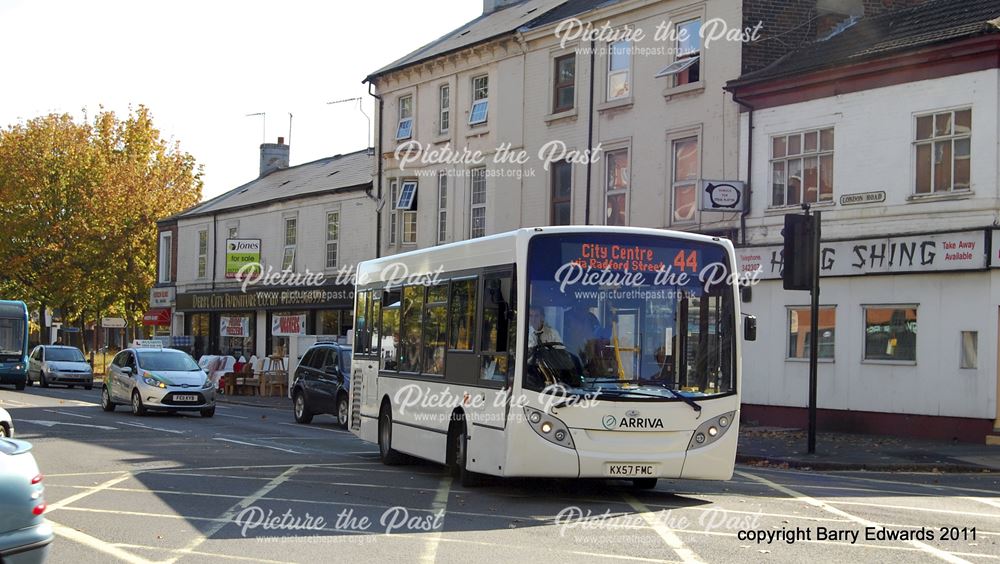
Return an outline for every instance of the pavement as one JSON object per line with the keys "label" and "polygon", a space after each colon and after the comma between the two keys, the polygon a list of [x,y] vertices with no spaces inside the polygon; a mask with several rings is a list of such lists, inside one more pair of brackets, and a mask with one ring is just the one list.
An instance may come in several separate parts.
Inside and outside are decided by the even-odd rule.
{"label": "pavement", "polygon": [[820,432],[817,436],[815,454],[807,454],[807,435],[804,429],[741,426],[736,462],[756,466],[821,470],[861,470],[891,472],[1000,472],[1000,446],[970,443],[938,441],[876,435]]}
{"label": "pavement", "polygon": [[[817,433],[816,454],[807,454],[807,438],[805,429],[749,426],[741,426],[737,462],[753,466],[821,470],[863,470],[885,472],[1000,472],[1000,446],[873,435],[841,433]],[[220,402],[253,407],[292,410],[291,400],[283,397],[237,396],[218,396]]]}

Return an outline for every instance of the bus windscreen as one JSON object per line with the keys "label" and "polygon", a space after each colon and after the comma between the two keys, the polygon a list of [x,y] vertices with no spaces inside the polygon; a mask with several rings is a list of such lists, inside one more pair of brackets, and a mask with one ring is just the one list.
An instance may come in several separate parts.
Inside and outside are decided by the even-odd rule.
{"label": "bus windscreen", "polygon": [[729,254],[723,245],[657,236],[589,233],[544,235],[531,239],[528,258],[529,309],[527,317],[528,353],[525,360],[524,388],[539,391],[554,385],[585,391],[655,398],[710,396],[735,392],[735,347],[734,292]]}
{"label": "bus windscreen", "polygon": [[24,341],[24,323],[22,319],[0,318],[0,355],[21,357],[24,353],[25,342]]}

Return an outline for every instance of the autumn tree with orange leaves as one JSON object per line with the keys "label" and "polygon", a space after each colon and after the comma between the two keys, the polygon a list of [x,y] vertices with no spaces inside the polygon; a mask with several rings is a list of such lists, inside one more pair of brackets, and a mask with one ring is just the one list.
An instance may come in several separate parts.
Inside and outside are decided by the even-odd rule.
{"label": "autumn tree with orange leaves", "polygon": [[49,114],[0,130],[0,298],[24,300],[44,311],[45,306],[61,308],[66,322],[79,326],[109,315],[125,317],[133,327],[140,323],[156,275],[157,220],[187,209],[201,199],[202,167],[176,143],[163,140],[147,107],[141,106],[121,118],[111,111],[101,111],[93,118],[78,122],[68,115]]}

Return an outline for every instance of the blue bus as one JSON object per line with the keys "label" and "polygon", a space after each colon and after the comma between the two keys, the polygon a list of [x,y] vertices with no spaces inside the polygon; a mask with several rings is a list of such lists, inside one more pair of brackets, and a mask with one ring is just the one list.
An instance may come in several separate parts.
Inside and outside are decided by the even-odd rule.
{"label": "blue bus", "polygon": [[13,384],[17,390],[23,390],[27,380],[29,324],[28,311],[25,302],[0,300],[0,384],[5,385]]}

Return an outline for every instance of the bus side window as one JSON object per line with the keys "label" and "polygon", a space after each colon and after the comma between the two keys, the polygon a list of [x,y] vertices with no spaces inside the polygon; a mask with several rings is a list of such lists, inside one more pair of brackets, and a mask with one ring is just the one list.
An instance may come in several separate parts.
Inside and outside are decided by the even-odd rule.
{"label": "bus side window", "polygon": [[385,292],[383,295],[381,311],[381,330],[380,335],[381,339],[380,368],[387,371],[397,371],[399,367],[400,337],[400,309],[401,293],[399,289]]}
{"label": "bus side window", "polygon": [[494,277],[486,278],[483,284],[481,349],[482,355],[481,378],[485,380],[505,382],[512,373],[513,365],[513,350],[516,345],[512,334],[516,334],[516,320],[512,314],[511,279],[509,275],[502,277]]}
{"label": "bus side window", "polygon": [[357,297],[355,316],[355,331],[354,340],[357,345],[355,353],[360,356],[364,356],[370,354],[370,350],[368,341],[369,327],[368,305],[371,291],[369,290],[358,292]]}

